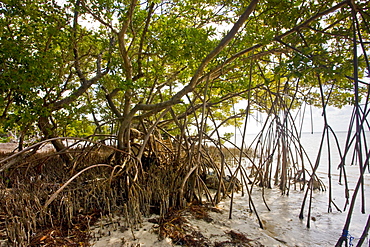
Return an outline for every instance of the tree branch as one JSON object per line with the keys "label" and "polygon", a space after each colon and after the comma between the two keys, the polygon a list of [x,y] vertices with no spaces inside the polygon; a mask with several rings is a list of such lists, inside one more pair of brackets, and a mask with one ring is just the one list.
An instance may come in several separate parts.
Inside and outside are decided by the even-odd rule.
{"label": "tree branch", "polygon": [[92,15],[94,19],[101,23],[103,25],[109,28],[112,32],[117,34],[118,33],[111,24],[102,19],[100,16],[95,14],[91,9],[86,6],[85,1],[86,0],[81,0],[82,6],[88,13]]}
{"label": "tree branch", "polygon": [[118,118],[122,118],[122,115],[117,108],[114,103],[112,99],[120,90],[121,89],[116,88],[116,89],[112,91],[112,92],[108,94],[107,92],[106,97],[106,98],[108,102],[108,104],[112,111],[116,116]]}
{"label": "tree branch", "polygon": [[255,8],[258,2],[258,0],[252,0],[250,4],[232,28],[228,33],[221,41],[217,47],[207,55],[198,68],[190,82],[190,84],[183,89],[179,93],[180,98],[188,92],[192,90],[193,86],[194,88],[200,76],[203,73],[204,69],[212,59],[218,55],[229,43],[235,36],[243,24],[248,18]]}
{"label": "tree branch", "polygon": [[144,44],[144,42],[149,26],[150,22],[153,12],[154,7],[154,3],[151,3],[149,7],[148,14],[145,25],[141,38],[139,46],[139,53],[137,62],[138,66],[138,72],[141,73],[142,69],[141,70],[142,64],[141,66],[143,52],[142,52]]}
{"label": "tree branch", "polygon": [[[333,12],[347,4],[348,4],[348,0],[346,0],[336,5],[331,8],[324,11],[318,13],[307,20],[296,26],[290,30],[280,35],[274,37],[269,44],[274,41],[277,41],[282,39],[287,36],[304,28],[309,26],[310,23],[319,18],[323,16]],[[262,47],[268,44],[265,44],[260,43],[245,49],[235,54],[224,62],[222,65],[218,66],[218,69],[220,69],[227,64],[231,63],[232,62],[241,56],[257,49]]]}
{"label": "tree branch", "polygon": [[75,6],[74,16],[73,21],[73,28],[72,26],[73,34],[73,46],[74,62],[74,66],[76,70],[78,76],[82,82],[83,85],[87,81],[81,70],[80,65],[78,52],[77,45],[77,34],[78,18],[79,14],[78,9],[79,11],[80,0],[77,0]]}
{"label": "tree branch", "polygon": [[102,73],[96,75],[96,76],[82,84],[80,87],[67,97],[52,104],[51,110],[54,111],[61,109],[70,104],[74,101],[84,93],[94,84],[107,74],[109,70],[107,70]]}
{"label": "tree branch", "polygon": [[76,39],[77,34],[78,18],[79,13],[78,11],[80,3],[80,0],[77,0],[76,3],[73,22],[73,30],[74,46],[73,50],[74,56],[74,66],[76,70],[78,76],[81,81],[81,86],[72,93],[67,97],[56,102],[51,104],[51,110],[54,111],[61,109],[70,104],[83,94],[94,84],[98,81],[109,72],[108,66],[104,72],[101,71],[101,55],[98,55],[96,63],[97,63],[97,72],[95,76],[89,80],[85,77],[81,70],[79,60],[77,45],[77,37]]}
{"label": "tree branch", "polygon": [[124,69],[126,73],[126,80],[132,80],[133,75],[132,71],[132,67],[131,60],[128,55],[128,52],[126,48],[125,35],[130,24],[131,23],[135,7],[137,3],[137,0],[132,0],[127,15],[127,19],[125,23],[124,22],[121,29],[118,33],[118,38],[119,48],[123,61]]}
{"label": "tree branch", "polygon": [[210,61],[222,51],[229,43],[234,37],[240,28],[247,19],[254,9],[257,4],[258,0],[253,0],[226,36],[222,39],[217,47],[209,53],[199,66],[197,70],[193,76],[189,84],[187,85],[172,97],[170,100],[163,102],[155,104],[137,104],[131,111],[132,117],[137,111],[141,110],[145,111],[154,110],[158,112],[162,109],[181,102],[181,98],[185,95],[193,90],[196,85],[200,82],[199,78]]}

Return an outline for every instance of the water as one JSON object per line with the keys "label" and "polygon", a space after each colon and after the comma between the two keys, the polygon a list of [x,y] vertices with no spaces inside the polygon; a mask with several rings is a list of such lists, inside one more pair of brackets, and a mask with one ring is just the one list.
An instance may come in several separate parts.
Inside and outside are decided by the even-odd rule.
{"label": "water", "polygon": [[[283,195],[277,188],[269,189],[265,189],[265,195],[270,211],[265,207],[260,192],[262,188],[254,188],[253,198],[260,216],[265,225],[264,233],[276,239],[281,240],[282,246],[334,246],[341,235],[348,211],[348,207],[344,212],[345,204],[344,184],[339,184],[339,171],[337,168],[340,162],[340,156],[336,149],[332,137],[331,139],[331,158],[332,186],[333,200],[342,212],[339,211],[332,205],[332,212],[328,213],[329,197],[329,191],[323,192],[315,191],[313,195],[310,228],[306,228],[308,212],[308,201],[306,204],[303,221],[298,218],[304,196],[304,192],[291,190],[289,196]],[[351,243],[356,245],[365,227],[370,210],[370,173],[367,171],[364,178],[365,196],[365,214],[361,213],[360,193],[358,194],[349,230],[349,234],[354,238]],[[302,134],[302,144],[314,165],[315,162],[321,138],[321,133],[309,134]],[[357,182],[359,173],[359,167],[355,164],[351,164],[351,154],[346,160],[346,166],[350,195],[350,201]],[[324,147],[317,174],[327,186],[328,184],[328,149]],[[235,210],[241,210],[249,208],[248,197],[238,197]],[[337,134],[341,149],[344,148],[347,133],[341,132]],[[368,237],[363,246],[369,246],[369,238]],[[367,137],[370,138],[370,132],[367,132]],[[248,136],[250,141],[253,136]]]}

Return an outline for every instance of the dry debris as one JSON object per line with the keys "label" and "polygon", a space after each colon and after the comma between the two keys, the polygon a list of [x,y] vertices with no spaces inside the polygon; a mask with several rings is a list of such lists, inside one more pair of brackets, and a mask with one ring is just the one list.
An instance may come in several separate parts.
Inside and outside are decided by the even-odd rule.
{"label": "dry debris", "polygon": [[213,246],[217,247],[228,246],[238,246],[242,247],[249,246],[249,242],[254,240],[249,239],[243,234],[232,230],[225,232],[231,240],[219,242],[213,242],[208,238],[198,229],[191,225],[188,220],[191,217],[197,220],[203,220],[209,223],[213,221],[209,214],[210,211],[221,213],[221,210],[207,205],[189,204],[185,209],[179,210],[170,210],[162,219],[161,217],[149,220],[151,222],[157,224],[154,229],[161,239],[168,238],[172,239],[174,244],[184,246],[207,247]]}

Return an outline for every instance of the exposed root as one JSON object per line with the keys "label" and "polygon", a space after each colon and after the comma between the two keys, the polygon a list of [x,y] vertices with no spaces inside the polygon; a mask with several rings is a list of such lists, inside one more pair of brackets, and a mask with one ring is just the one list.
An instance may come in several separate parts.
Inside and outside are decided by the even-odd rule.
{"label": "exposed root", "polygon": [[168,238],[172,239],[173,243],[178,245],[187,246],[213,246],[208,238],[207,238],[198,230],[192,227],[187,219],[187,217],[191,216],[198,220],[203,220],[209,223],[214,220],[209,216],[208,211],[220,212],[218,213],[222,212],[216,208],[207,206],[207,205],[190,204],[184,209],[180,210],[176,210],[172,209],[162,218],[158,218],[149,220],[149,221],[158,225],[154,228],[154,232],[158,234],[160,239]]}
{"label": "exposed root", "polygon": [[[3,154],[2,165],[7,168],[0,174],[0,225],[5,225],[6,231],[0,231],[1,240],[7,240],[9,244],[18,245],[41,245],[45,243],[67,245],[72,244],[73,240],[72,235],[77,237],[78,241],[83,243],[82,238],[88,238],[88,233],[76,232],[76,225],[84,224],[76,219],[81,215],[89,216],[93,212],[99,212],[99,215],[123,215],[123,227],[131,228],[142,221],[142,217],[154,213],[163,217],[172,209],[182,209],[189,201],[201,200],[198,195],[204,194],[207,189],[204,182],[199,174],[205,173],[209,168],[218,168],[214,161],[203,149],[204,154],[200,160],[194,160],[193,156],[181,149],[181,156],[176,156],[173,152],[174,148],[169,140],[165,140],[153,137],[154,141],[143,148],[141,143],[135,143],[133,147],[144,150],[140,161],[135,157],[134,152],[124,152],[95,141],[77,139],[81,144],[74,143],[62,152],[68,152],[73,158],[73,163],[66,165],[60,157],[60,153],[50,150],[46,152],[36,152],[32,149],[22,152],[22,156]],[[206,218],[205,213],[193,206],[193,211],[197,212],[197,217]],[[178,232],[178,239],[187,239],[182,235]],[[28,157],[22,160],[18,157]],[[162,232],[169,227],[166,225]],[[190,174],[185,180],[186,174]],[[191,241],[189,236],[187,242]]]}

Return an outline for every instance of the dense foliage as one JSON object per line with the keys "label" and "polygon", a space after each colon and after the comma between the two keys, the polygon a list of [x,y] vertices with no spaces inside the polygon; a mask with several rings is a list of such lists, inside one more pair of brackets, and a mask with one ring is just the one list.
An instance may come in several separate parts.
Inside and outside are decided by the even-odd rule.
{"label": "dense foliage", "polygon": [[[5,131],[16,130],[21,135],[48,137],[64,135],[92,135],[90,130],[71,130],[79,127],[78,121],[101,128],[100,124],[114,120],[113,127],[104,129],[112,134],[118,134],[121,148],[126,145],[122,138],[129,124],[137,120],[153,121],[161,111],[170,107],[176,116],[189,118],[187,122],[192,123],[201,109],[202,102],[206,102],[207,111],[211,112],[215,121],[222,121],[235,114],[231,105],[243,99],[249,99],[252,103],[251,108],[269,112],[283,94],[287,105],[297,108],[303,103],[322,105],[318,93],[318,77],[320,77],[326,94],[334,94],[327,103],[338,106],[353,103],[352,84],[352,63],[353,27],[350,1],[339,2],[335,1],[253,1],[250,7],[255,9],[247,18],[235,26],[233,32],[226,36],[249,3],[234,1],[103,1],[13,1],[2,1],[1,6],[1,98],[1,125]],[[364,1],[354,1],[363,40],[368,38],[368,3]],[[365,60],[360,55],[358,67],[360,77],[364,76]],[[174,130],[174,121],[166,121],[164,127],[169,130]],[[167,113],[162,120],[173,120],[173,115]],[[278,112],[282,106],[280,102],[273,112]],[[233,124],[234,120],[224,123]]]}

